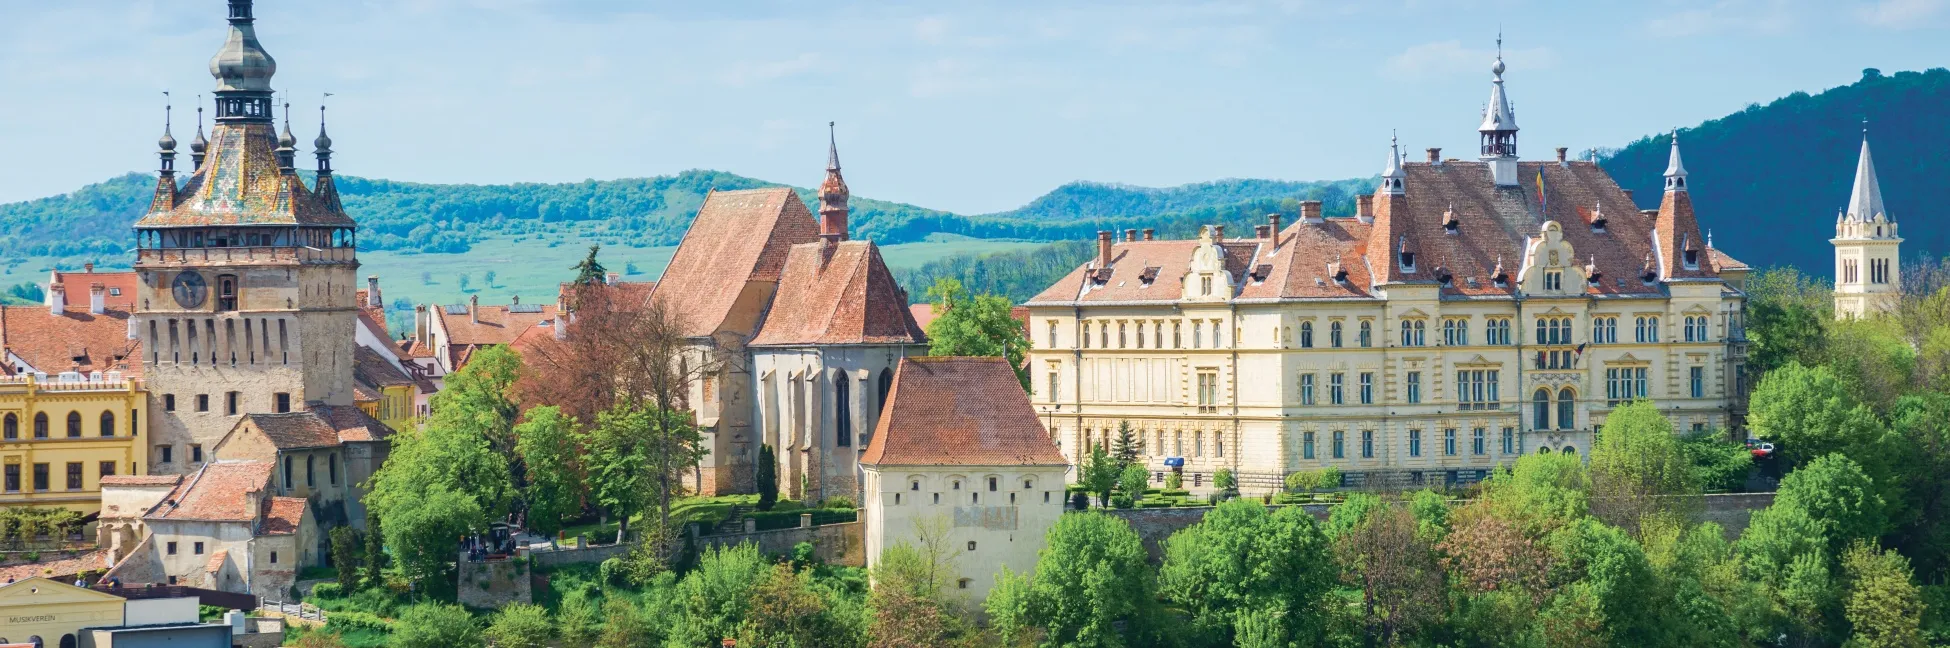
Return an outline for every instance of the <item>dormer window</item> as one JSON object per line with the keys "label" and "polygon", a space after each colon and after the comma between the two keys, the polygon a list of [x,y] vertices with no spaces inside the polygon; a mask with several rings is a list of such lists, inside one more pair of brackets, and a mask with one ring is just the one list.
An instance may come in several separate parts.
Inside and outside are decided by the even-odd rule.
{"label": "dormer window", "polygon": [[1647,269],[1641,274],[1640,278],[1643,283],[1647,285],[1650,285],[1656,282],[1658,278],[1658,274],[1655,270]]}
{"label": "dormer window", "polygon": [[1601,286],[1602,273],[1589,269],[1587,277],[1587,282],[1590,287],[1597,288]]}
{"label": "dormer window", "polygon": [[1442,268],[1436,268],[1436,280],[1445,288],[1452,287],[1453,281],[1453,275]]}
{"label": "dormer window", "polygon": [[1211,276],[1207,275],[1201,277],[1201,284],[1202,290],[1201,294],[1204,296],[1211,296],[1213,289],[1213,280]]}
{"label": "dormer window", "polygon": [[1562,283],[1563,273],[1559,270],[1547,271],[1544,275],[1544,286],[1546,290],[1553,291],[1562,290]]}
{"label": "dormer window", "polygon": [[1139,277],[1142,286],[1147,287],[1153,283],[1159,275],[1160,267],[1156,266],[1149,266],[1142,271]]}
{"label": "dormer window", "polygon": [[1686,268],[1694,270],[1698,269],[1698,258],[1699,252],[1695,249],[1688,249],[1683,252],[1683,263]]}
{"label": "dormer window", "polygon": [[1400,260],[1401,270],[1406,273],[1411,273],[1415,272],[1415,254],[1405,250],[1400,253]]}
{"label": "dormer window", "polygon": [[1446,234],[1451,235],[1457,235],[1459,232],[1459,220],[1453,209],[1453,205],[1451,205],[1444,213],[1444,222],[1443,226]]}
{"label": "dormer window", "polygon": [[1508,277],[1507,273],[1500,272],[1492,277],[1492,282],[1495,287],[1500,288],[1508,288]]}

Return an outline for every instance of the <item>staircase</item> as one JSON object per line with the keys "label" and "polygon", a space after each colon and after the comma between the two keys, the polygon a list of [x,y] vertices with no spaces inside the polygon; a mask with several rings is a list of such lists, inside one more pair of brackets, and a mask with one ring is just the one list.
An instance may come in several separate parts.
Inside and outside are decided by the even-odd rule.
{"label": "staircase", "polygon": [[743,533],[746,514],[750,512],[751,507],[744,505],[734,505],[725,519],[718,524],[712,531],[712,535],[723,535]]}

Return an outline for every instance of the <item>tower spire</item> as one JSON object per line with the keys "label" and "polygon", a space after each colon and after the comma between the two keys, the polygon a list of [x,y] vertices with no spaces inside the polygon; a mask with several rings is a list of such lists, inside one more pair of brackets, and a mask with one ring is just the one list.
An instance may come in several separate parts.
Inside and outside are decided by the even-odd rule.
{"label": "tower spire", "polygon": [[[315,154],[318,161],[317,171],[320,176],[329,176],[331,171],[330,159],[333,152],[331,148],[332,141],[327,133],[326,122],[326,107],[322,101],[319,110],[320,114],[319,133],[314,142]],[[329,99],[332,93],[325,93],[324,97]]]}
{"label": "tower spire", "polygon": [[1864,119],[1863,135],[1849,203],[1845,215],[1846,219],[1856,222],[1868,222],[1881,215],[1884,219],[1893,221],[1886,212],[1867,137],[1866,119]]}
{"label": "tower spire", "polygon": [[262,47],[255,34],[251,0],[229,0],[228,21],[231,28],[225,44],[209,63],[210,72],[217,81],[217,120],[222,121],[246,121],[271,122],[271,90],[270,81],[276,70],[276,62]]}
{"label": "tower spire", "polygon": [[289,115],[290,111],[290,105],[287,101],[283,106],[285,113],[285,117],[282,130],[278,137],[278,147],[276,151],[277,161],[281,172],[289,174],[295,171],[296,138],[291,132]]}
{"label": "tower spire", "polygon": [[190,145],[192,155],[193,171],[201,168],[209,143],[203,132],[203,115],[204,109],[201,104],[201,95],[198,95],[197,104],[197,114],[198,122],[196,134]]}
{"label": "tower spire", "polygon": [[1664,172],[1665,182],[1665,192],[1682,192],[1687,191],[1687,172],[1683,166],[1677,136],[1677,130],[1675,127],[1671,133],[1671,145],[1669,157],[1669,164]]}
{"label": "tower spire", "polygon": [[[164,180],[173,177],[175,152],[177,141],[171,133],[171,127],[173,106],[166,102],[165,111],[165,131],[158,141],[160,163],[159,174]],[[169,93],[166,90],[163,94],[167,97]]]}
{"label": "tower spire", "polygon": [[1388,161],[1381,177],[1381,184],[1379,193],[1383,195],[1403,195],[1405,191],[1404,185],[1405,173],[1402,168],[1401,155],[1398,139],[1391,131],[1391,148]]}
{"label": "tower spire", "polygon": [[820,237],[829,242],[847,241],[849,206],[850,193],[842,176],[836,147],[835,123],[829,121],[829,158],[826,176],[820,187],[819,193]]}
{"label": "tower spire", "polygon": [[1491,94],[1479,126],[1480,159],[1488,162],[1495,185],[1505,187],[1514,187],[1518,185],[1516,136],[1519,129],[1505,87],[1502,75],[1507,69],[1502,57],[1502,37],[1499,29],[1497,41],[1497,55],[1491,69],[1493,76]]}

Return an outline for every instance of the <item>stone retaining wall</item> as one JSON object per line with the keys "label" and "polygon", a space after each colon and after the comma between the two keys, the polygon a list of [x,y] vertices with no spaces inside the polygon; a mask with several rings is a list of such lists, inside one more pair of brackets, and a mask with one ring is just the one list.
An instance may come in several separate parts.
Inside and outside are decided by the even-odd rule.
{"label": "stone retaining wall", "polygon": [[694,546],[700,551],[707,547],[726,547],[748,542],[755,544],[761,552],[774,555],[788,555],[799,542],[811,542],[815,548],[815,556],[823,562],[863,568],[866,564],[863,522],[856,521],[817,526],[804,526],[785,529],[694,537]]}
{"label": "stone retaining wall", "polygon": [[533,603],[531,569],[527,561],[515,560],[469,561],[464,553],[460,556],[457,588],[459,604],[477,608],[496,609],[514,603]]}

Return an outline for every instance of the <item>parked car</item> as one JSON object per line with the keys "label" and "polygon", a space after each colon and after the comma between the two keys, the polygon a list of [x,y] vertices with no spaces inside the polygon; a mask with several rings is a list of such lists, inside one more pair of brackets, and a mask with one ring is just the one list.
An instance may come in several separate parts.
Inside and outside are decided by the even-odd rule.
{"label": "parked car", "polygon": [[1762,459],[1770,457],[1775,451],[1775,446],[1773,443],[1764,441],[1757,439],[1747,439],[1746,445],[1753,457],[1757,459]]}

